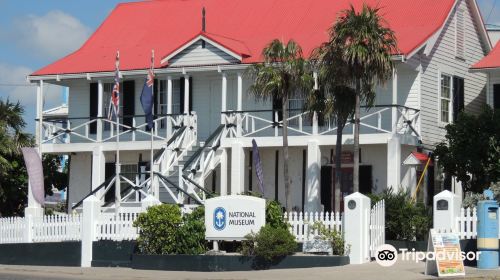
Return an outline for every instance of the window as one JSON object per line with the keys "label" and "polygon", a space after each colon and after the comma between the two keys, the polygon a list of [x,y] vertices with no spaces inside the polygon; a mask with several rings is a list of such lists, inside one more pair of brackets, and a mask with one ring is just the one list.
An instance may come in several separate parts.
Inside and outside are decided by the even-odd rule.
{"label": "window", "polygon": [[449,123],[450,121],[451,96],[452,86],[452,81],[451,76],[443,74],[441,75],[440,88],[439,104],[440,112],[440,119],[441,123]]}
{"label": "window", "polygon": [[461,9],[458,9],[456,13],[455,26],[455,37],[456,41],[455,43],[456,57],[464,59],[464,29],[464,10],[460,8]]}
{"label": "window", "polygon": [[493,109],[496,110],[500,110],[500,84],[494,84],[493,87]]}
{"label": "window", "polygon": [[[181,112],[180,87],[180,80],[176,79],[172,81],[172,114],[180,114]],[[167,99],[168,89],[168,80],[160,80],[159,85],[159,94],[160,98],[159,102],[160,114],[167,114],[168,102],[167,104],[168,98]],[[161,128],[165,128],[166,122],[164,119],[161,123]]]}

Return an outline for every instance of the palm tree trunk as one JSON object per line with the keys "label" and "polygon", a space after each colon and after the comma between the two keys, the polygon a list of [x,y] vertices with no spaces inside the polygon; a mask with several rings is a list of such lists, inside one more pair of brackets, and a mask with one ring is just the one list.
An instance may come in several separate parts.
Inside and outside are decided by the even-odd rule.
{"label": "palm tree trunk", "polygon": [[283,111],[283,127],[282,131],[283,143],[284,170],[284,185],[285,189],[286,209],[288,211],[292,211],[291,200],[290,182],[289,173],[289,162],[288,139],[288,115],[289,117],[288,108],[288,98],[285,94],[282,101],[283,101],[282,107]]}
{"label": "palm tree trunk", "polygon": [[[335,203],[332,202],[332,206],[334,205],[335,212],[340,212],[340,203],[341,189],[342,171],[341,167],[342,161],[341,162],[342,146],[342,137],[343,129],[345,125],[341,120],[337,120],[337,137],[336,141],[335,164],[335,189],[334,193],[335,199]],[[333,197],[333,191],[332,194]]]}
{"label": "palm tree trunk", "polygon": [[353,155],[354,159],[353,174],[353,192],[359,192],[359,142],[360,120],[360,99],[361,81],[358,79],[356,82],[356,96],[355,100],[354,131],[354,145],[353,150],[354,148]]}

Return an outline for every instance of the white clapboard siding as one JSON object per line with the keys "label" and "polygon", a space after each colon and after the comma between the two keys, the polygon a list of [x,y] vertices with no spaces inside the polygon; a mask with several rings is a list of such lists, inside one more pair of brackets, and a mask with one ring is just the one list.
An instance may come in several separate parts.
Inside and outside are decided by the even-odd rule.
{"label": "white clapboard siding", "polygon": [[202,40],[199,40],[176,55],[169,60],[169,66],[174,67],[178,66],[199,65],[205,65],[222,64],[235,63],[239,62],[237,59],[218,48],[212,45],[207,42],[205,44],[205,48],[202,48]]}
{"label": "white clapboard siding", "polygon": [[290,232],[296,237],[296,241],[299,242],[309,241],[314,239],[314,237],[318,235],[318,231],[312,231],[311,226],[316,222],[320,222],[324,225],[331,230],[335,230],[342,233],[342,228],[341,213],[337,212],[304,212],[290,212],[288,213],[284,213],[284,221],[289,223],[290,228]]}
{"label": "white clapboard siding", "polygon": [[455,48],[455,9],[452,13],[445,25],[431,52],[427,55],[421,53],[416,55],[421,59],[422,69],[421,96],[421,129],[424,145],[429,146],[434,146],[435,144],[444,140],[445,131],[442,125],[436,125],[438,122],[439,73],[443,73],[453,76],[458,76],[465,79],[464,102],[466,112],[478,112],[485,101],[486,96],[485,92],[486,80],[486,75],[481,73],[473,73],[469,71],[469,67],[481,59],[485,54],[485,44],[480,38],[478,24],[471,15],[471,7],[467,4],[472,1],[458,0],[458,7],[464,10],[464,25],[465,31],[464,58],[457,58]]}
{"label": "white clapboard siding", "polygon": [[133,240],[137,239],[139,231],[138,228],[134,227],[133,223],[137,218],[139,214],[138,212],[133,213],[129,212],[127,213],[102,213],[99,218],[97,223],[96,232],[98,240],[112,240],[116,241],[127,240]]}
{"label": "white clapboard siding", "polygon": [[25,217],[8,217],[4,218],[0,218],[0,244],[13,243],[22,243],[23,241],[24,233],[27,229],[27,223]]}
{"label": "white clapboard siding", "polygon": [[33,242],[49,242],[72,241],[77,241],[81,240],[81,228],[82,216],[81,214],[69,215],[47,215],[38,218],[34,218],[32,223],[33,229]]}

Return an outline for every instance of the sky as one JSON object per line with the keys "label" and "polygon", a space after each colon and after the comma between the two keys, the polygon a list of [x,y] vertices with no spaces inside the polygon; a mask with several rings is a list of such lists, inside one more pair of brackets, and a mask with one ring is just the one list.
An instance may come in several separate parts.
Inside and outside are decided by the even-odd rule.
{"label": "sky", "polygon": [[[97,28],[116,5],[117,3],[129,1],[109,0],[86,0],[82,1],[68,0],[0,0],[0,100],[8,99],[14,102],[19,101],[25,108],[24,118],[27,124],[26,132],[34,133],[35,121],[36,88],[26,83],[26,76],[38,69],[78,49]],[[477,0],[486,23],[500,25],[500,0]],[[44,91],[45,101],[44,110],[61,105],[64,100],[61,87],[46,84]]]}

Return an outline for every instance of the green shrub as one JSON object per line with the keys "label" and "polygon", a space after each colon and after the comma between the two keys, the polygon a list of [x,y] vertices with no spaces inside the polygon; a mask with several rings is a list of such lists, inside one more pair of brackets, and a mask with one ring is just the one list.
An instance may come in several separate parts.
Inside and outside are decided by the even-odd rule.
{"label": "green shrub", "polygon": [[256,256],[268,261],[274,261],[285,256],[293,254],[296,249],[295,237],[290,233],[288,229],[281,227],[276,228],[268,224],[261,228],[261,230],[256,234],[251,234],[246,236],[247,240],[243,241],[241,253],[246,256]]}
{"label": "green shrub", "polygon": [[207,250],[207,243],[205,239],[205,226],[204,213],[205,215],[204,207],[201,206],[194,209],[192,213],[185,214],[183,218],[183,224],[179,228],[177,232],[177,240],[176,249],[175,253],[180,254],[204,254]]}
{"label": "green shrub", "polygon": [[182,221],[180,206],[174,205],[163,204],[157,206],[149,207],[146,213],[141,213],[134,223],[134,226],[140,228],[140,233],[137,241],[140,252],[147,254],[169,254],[175,252],[177,240],[176,232]]}
{"label": "green shrub", "polygon": [[204,207],[197,207],[193,212],[182,217],[180,207],[176,205],[163,204],[148,208],[147,212],[141,213],[134,223],[135,226],[140,228],[139,236],[137,240],[139,251],[144,254],[200,254],[205,252],[206,248],[204,218]]}
{"label": "green shrub", "polygon": [[332,254],[341,256],[346,255],[349,250],[350,246],[345,244],[345,242],[341,233],[335,230],[332,230],[320,222],[316,222],[312,225],[311,230],[317,230],[320,238],[324,240],[329,242],[332,248]]}
{"label": "green shrub", "polygon": [[410,193],[401,189],[397,192],[394,192],[391,187],[378,195],[371,195],[372,203],[385,199],[385,215],[386,237],[387,240],[403,240],[407,241],[422,240],[426,239],[432,222],[432,216],[431,209],[426,209],[425,205],[419,202],[415,203],[411,201]]}
{"label": "green shrub", "polygon": [[283,228],[287,229],[288,228],[287,223],[284,221],[283,217],[283,213],[281,204],[277,201],[268,201],[266,205],[266,224],[272,226],[270,227],[279,228]]}

